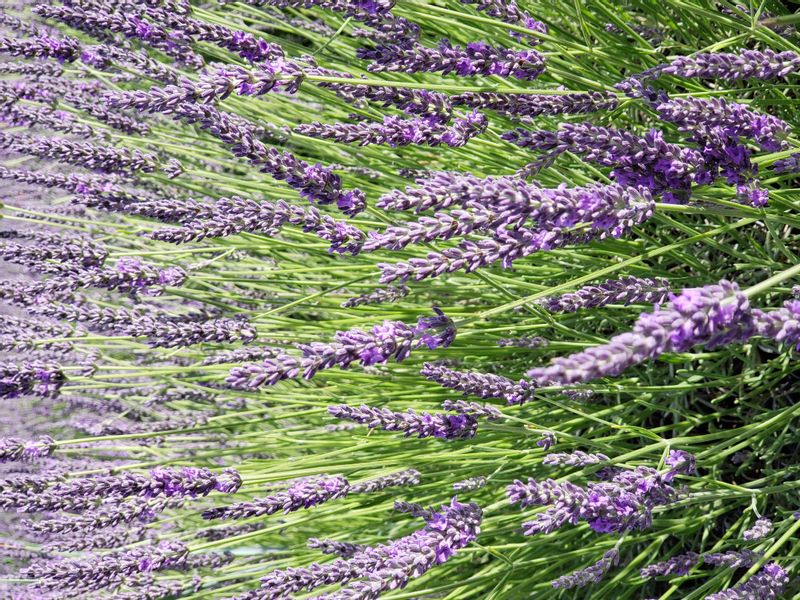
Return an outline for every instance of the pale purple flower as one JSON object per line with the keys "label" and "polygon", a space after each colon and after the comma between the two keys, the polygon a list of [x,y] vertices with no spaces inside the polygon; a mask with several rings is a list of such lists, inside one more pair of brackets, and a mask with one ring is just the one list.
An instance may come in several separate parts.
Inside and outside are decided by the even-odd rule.
{"label": "pale purple flower", "polygon": [[425,363],[421,371],[422,375],[444,387],[483,398],[502,398],[507,400],[509,404],[522,404],[532,398],[535,390],[523,381],[517,383],[507,378],[498,375],[485,373],[456,371],[444,366],[433,363]]}
{"label": "pale purple flower", "polygon": [[585,114],[605,110],[614,110],[620,104],[617,96],[608,92],[573,93],[565,94],[504,94],[489,92],[467,92],[449,98],[453,105],[464,105],[469,107],[493,110],[504,116],[523,117],[552,116],[562,114]]}
{"label": "pale purple flower", "polygon": [[784,78],[800,69],[800,56],[793,51],[776,52],[770,49],[762,50],[744,50],[739,53],[703,53],[675,58],[668,64],[651,70],[655,74],[662,73],[681,77],[694,78],[719,79],[734,81],[744,79],[757,79],[768,80]]}
{"label": "pale purple flower", "polygon": [[642,279],[632,276],[628,276],[613,280],[607,280],[599,284],[586,286],[573,292],[541,299],[538,303],[550,312],[575,312],[584,308],[597,308],[616,303],[627,305],[634,303],[658,304],[666,300],[670,291],[669,281],[663,278],[648,278]]}
{"label": "pale purple flower", "polygon": [[27,441],[15,438],[0,438],[0,463],[22,461],[32,461],[51,456],[56,447],[54,440],[49,436],[44,436],[34,441]]}
{"label": "pale purple flower", "polygon": [[484,476],[477,476],[462,480],[454,483],[452,488],[456,491],[472,491],[483,488],[487,482],[487,478]]}
{"label": "pale purple flower", "polygon": [[541,448],[545,451],[547,451],[558,442],[556,436],[553,432],[547,431],[541,434],[541,439],[535,443],[536,445]]}
{"label": "pale purple flower", "polygon": [[501,347],[539,348],[545,347],[549,345],[549,341],[546,339],[539,336],[523,336],[516,338],[504,338],[497,341],[497,345]]}
{"label": "pale purple flower", "polygon": [[342,558],[352,558],[358,552],[362,552],[368,547],[362,544],[356,544],[328,539],[309,538],[307,544],[308,548],[320,550],[324,554],[332,555],[334,554]]}
{"label": "pale purple flower", "polygon": [[416,485],[420,482],[420,473],[413,469],[407,469],[384,476],[371,479],[351,484],[349,489],[349,493],[373,493],[378,492],[390,487],[400,487]]}
{"label": "pale purple flower", "polygon": [[341,308],[352,308],[363,305],[389,303],[398,301],[410,293],[410,288],[404,285],[388,286],[384,288],[378,288],[348,299],[341,303]]}
{"label": "pale purple flower", "polygon": [[756,520],[752,527],[744,532],[742,536],[745,541],[753,541],[761,539],[769,535],[773,528],[773,524],[770,519],[762,517]]}
{"label": "pale purple flower", "polygon": [[447,440],[472,438],[476,434],[478,422],[474,415],[457,414],[417,412],[412,409],[402,412],[396,412],[386,408],[373,408],[366,405],[357,408],[346,405],[328,406],[328,412],[336,418],[349,420],[367,425],[372,429],[376,428],[388,431],[402,431],[405,437],[414,436],[419,438],[434,437]]}
{"label": "pale purple flower", "polygon": [[619,560],[619,553],[617,549],[613,549],[606,552],[601,559],[592,565],[584,569],[580,569],[566,575],[564,575],[551,582],[553,587],[559,589],[570,589],[578,587],[584,587],[593,583],[599,583],[605,575],[612,567],[617,565]]}
{"label": "pale purple flower", "polygon": [[577,451],[570,453],[550,453],[545,456],[542,463],[549,466],[586,466],[598,464],[609,461],[609,457],[600,453],[594,454],[581,451]]}

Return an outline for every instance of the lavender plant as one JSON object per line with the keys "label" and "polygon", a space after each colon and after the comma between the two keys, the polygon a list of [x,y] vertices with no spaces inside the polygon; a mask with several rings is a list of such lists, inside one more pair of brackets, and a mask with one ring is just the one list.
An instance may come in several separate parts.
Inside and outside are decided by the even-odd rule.
{"label": "lavender plant", "polygon": [[18,0],[0,13],[0,598],[240,599],[311,598],[593,598],[677,600],[797,598],[800,510],[796,467],[800,325],[797,174],[800,170],[797,15],[779,1],[637,0],[633,2],[493,0],[224,0]]}

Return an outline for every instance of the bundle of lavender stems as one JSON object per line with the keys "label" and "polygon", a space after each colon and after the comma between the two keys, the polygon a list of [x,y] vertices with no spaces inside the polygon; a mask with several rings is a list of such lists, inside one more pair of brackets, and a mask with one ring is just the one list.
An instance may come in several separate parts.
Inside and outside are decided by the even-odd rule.
{"label": "bundle of lavender stems", "polygon": [[797,18],[784,3],[674,1],[627,3],[502,0],[397,1],[393,0],[12,0],[0,9],[0,597],[12,599],[233,600],[419,598],[682,598],[716,600],[797,598],[800,510],[796,465],[800,334],[800,218],[797,78],[800,70]]}

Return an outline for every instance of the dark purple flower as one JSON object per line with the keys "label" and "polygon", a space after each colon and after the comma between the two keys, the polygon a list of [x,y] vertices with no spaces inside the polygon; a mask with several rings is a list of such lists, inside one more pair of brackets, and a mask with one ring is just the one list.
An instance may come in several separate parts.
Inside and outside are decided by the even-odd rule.
{"label": "dark purple flower", "polygon": [[793,51],[776,52],[770,49],[762,50],[744,50],[739,53],[702,53],[673,59],[668,65],[655,68],[652,72],[656,74],[664,73],[681,77],[690,77],[727,80],[732,81],[743,79],[758,79],[769,80],[783,78],[800,69],[800,56]]}
{"label": "dark purple flower", "polygon": [[534,391],[534,386],[528,385],[522,381],[518,383],[498,375],[474,372],[466,372],[456,371],[435,363],[425,363],[421,371],[422,375],[444,387],[483,398],[502,398],[507,400],[509,404],[522,404],[533,397]]}
{"label": "dark purple flower", "polygon": [[49,436],[44,436],[35,441],[27,441],[14,438],[0,438],[0,463],[20,461],[32,461],[51,456],[56,447],[54,440]]}
{"label": "dark purple flower", "polygon": [[477,108],[493,110],[505,116],[522,117],[552,116],[562,114],[585,114],[605,110],[614,110],[619,104],[617,96],[611,93],[605,92],[574,93],[564,94],[504,94],[489,92],[468,92],[450,97],[452,105],[465,105],[471,108]]}

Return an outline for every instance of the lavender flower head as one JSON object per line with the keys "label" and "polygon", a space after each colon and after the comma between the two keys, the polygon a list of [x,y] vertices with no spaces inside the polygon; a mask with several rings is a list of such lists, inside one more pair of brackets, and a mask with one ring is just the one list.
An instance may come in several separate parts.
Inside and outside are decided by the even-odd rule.
{"label": "lavender flower head", "polygon": [[706,600],[775,600],[781,596],[789,580],[788,576],[785,570],[775,563],[768,563],[757,573],[746,582],[723,591],[706,596]]}
{"label": "lavender flower head", "polygon": [[753,541],[761,539],[767,536],[773,530],[773,524],[770,519],[761,517],[757,520],[750,529],[746,530],[743,534],[743,539],[747,541]]}
{"label": "lavender flower head", "polygon": [[32,461],[51,456],[56,447],[54,440],[49,436],[44,436],[35,441],[26,441],[15,438],[0,438],[0,463],[22,461]]}
{"label": "lavender flower head", "polygon": [[587,568],[578,570],[563,576],[551,582],[553,587],[559,589],[570,589],[578,587],[584,587],[593,583],[599,583],[612,566],[617,565],[619,560],[619,552],[615,548],[605,553],[599,561]]}

